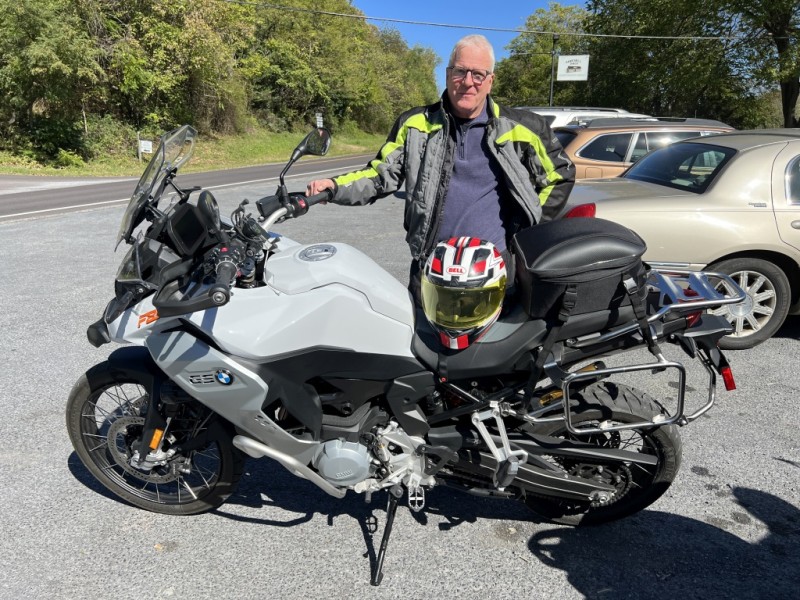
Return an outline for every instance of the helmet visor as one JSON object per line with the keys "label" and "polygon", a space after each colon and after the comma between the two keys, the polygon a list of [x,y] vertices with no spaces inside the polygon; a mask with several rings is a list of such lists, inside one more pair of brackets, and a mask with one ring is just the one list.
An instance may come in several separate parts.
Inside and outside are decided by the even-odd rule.
{"label": "helmet visor", "polygon": [[500,307],[505,293],[506,277],[504,276],[489,286],[472,289],[445,287],[438,286],[423,277],[421,283],[423,309],[428,320],[442,328],[454,330],[464,330],[481,327],[490,322]]}

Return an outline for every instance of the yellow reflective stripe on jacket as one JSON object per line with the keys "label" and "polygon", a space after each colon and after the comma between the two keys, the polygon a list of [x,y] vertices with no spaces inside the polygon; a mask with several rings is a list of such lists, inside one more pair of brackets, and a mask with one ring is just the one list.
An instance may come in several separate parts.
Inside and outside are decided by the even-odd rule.
{"label": "yellow reflective stripe on jacket", "polygon": [[385,161],[390,154],[398,149],[403,148],[407,135],[409,129],[416,129],[424,133],[429,134],[437,131],[442,128],[442,124],[433,124],[426,119],[424,114],[418,114],[412,116],[404,122],[394,142],[386,142],[381,148],[379,154],[379,158],[370,162],[370,168],[354,172],[338,177],[334,179],[339,186],[346,185],[360,179],[375,177],[379,175],[377,171],[378,166]]}
{"label": "yellow reflective stripe on jacket", "polygon": [[520,142],[527,143],[533,148],[540,160],[546,172],[549,185],[543,189],[539,194],[540,204],[544,204],[547,200],[554,187],[554,183],[564,178],[560,174],[556,172],[553,162],[548,155],[540,137],[535,134],[529,129],[521,125],[517,125],[509,131],[500,136],[495,142],[498,145],[508,142]]}

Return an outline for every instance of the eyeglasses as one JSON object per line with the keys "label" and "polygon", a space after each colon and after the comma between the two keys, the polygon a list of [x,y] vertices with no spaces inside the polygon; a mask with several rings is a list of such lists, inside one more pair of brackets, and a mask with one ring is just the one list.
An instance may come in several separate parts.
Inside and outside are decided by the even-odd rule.
{"label": "eyeglasses", "polygon": [[464,80],[468,73],[472,75],[472,79],[475,85],[480,86],[492,72],[478,69],[467,69],[460,67],[451,66],[446,68],[450,73],[451,79],[456,82]]}

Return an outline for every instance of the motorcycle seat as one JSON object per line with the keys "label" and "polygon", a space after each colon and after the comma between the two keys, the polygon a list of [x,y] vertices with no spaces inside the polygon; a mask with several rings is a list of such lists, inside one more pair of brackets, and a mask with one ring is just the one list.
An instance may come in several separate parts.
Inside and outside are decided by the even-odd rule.
{"label": "motorcycle seat", "polygon": [[[541,345],[551,328],[551,324],[542,319],[531,320],[521,307],[515,307],[506,314],[502,315],[481,339],[462,350],[449,350],[440,343],[438,334],[432,327],[421,310],[417,310],[415,316],[415,333],[412,343],[412,351],[421,363],[438,374],[441,365],[446,363],[447,379],[453,380],[500,375],[530,370],[533,363],[532,351]],[[556,338],[556,342],[606,331],[611,328],[636,320],[632,307],[626,306],[619,309],[607,309],[573,316],[563,325]]]}

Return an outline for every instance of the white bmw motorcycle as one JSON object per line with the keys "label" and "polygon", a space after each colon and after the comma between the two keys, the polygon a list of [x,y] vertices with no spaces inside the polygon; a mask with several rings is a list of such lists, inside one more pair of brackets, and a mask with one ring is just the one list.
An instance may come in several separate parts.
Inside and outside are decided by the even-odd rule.
{"label": "white bmw motorcycle", "polygon": [[[115,297],[86,334],[95,346],[111,341],[128,344],[82,375],[72,390],[66,410],[67,429],[78,456],[97,480],[119,497],[143,509],[168,514],[196,514],[220,506],[234,492],[247,457],[268,457],[331,495],[342,499],[348,490],[365,495],[388,491],[387,519],[372,583],[378,585],[396,507],[403,497],[413,511],[425,508],[426,490],[438,484],[475,494],[523,501],[540,515],[560,523],[593,524],[621,518],[646,508],[665,492],[678,471],[682,451],[678,429],[709,409],[714,402],[717,373],[731,389],[734,380],[716,341],[730,330],[727,323],[703,310],[742,300],[744,294],[721,296],[711,274],[646,272],[646,313],[593,311],[557,324],[523,305],[509,308],[481,339],[460,352],[443,348],[426,320],[417,315],[407,289],[359,250],[341,243],[302,245],[268,231],[275,222],[300,216],[328,195],[308,197],[287,191],[283,176],[298,157],[326,154],[331,138],[325,129],[314,129],[297,148],[282,173],[277,194],[256,201],[261,221],[246,213],[246,200],[225,220],[210,192],[180,188],[173,178],[192,153],[196,131],[186,125],[164,136],[138,184],[123,217],[118,239],[131,245],[115,280]],[[660,354],[658,342],[677,344],[706,367],[709,389],[698,410],[688,415],[684,405],[684,367]],[[671,412],[650,396],[608,378],[620,372],[649,376],[652,370],[674,371],[678,382],[677,407]],[[656,362],[608,368],[596,358],[648,344]],[[176,201],[168,208],[159,201],[174,190]]]}

